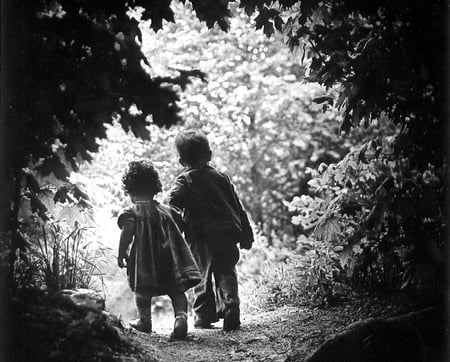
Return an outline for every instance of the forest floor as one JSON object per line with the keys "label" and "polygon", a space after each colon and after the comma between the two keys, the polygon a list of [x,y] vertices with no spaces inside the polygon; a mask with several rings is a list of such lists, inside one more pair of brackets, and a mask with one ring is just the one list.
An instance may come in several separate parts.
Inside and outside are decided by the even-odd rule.
{"label": "forest floor", "polygon": [[400,314],[409,310],[411,306],[393,306],[392,301],[371,298],[373,299],[349,302],[336,307],[322,308],[284,306],[270,311],[261,311],[251,314],[243,313],[241,320],[242,324],[239,330],[228,332],[222,330],[222,322],[217,322],[212,329],[194,329],[190,319],[188,336],[185,341],[170,341],[171,328],[160,328],[149,334],[142,333],[125,327],[121,333],[123,338],[134,348],[115,357],[123,361],[144,361],[175,362],[182,361],[191,362],[252,361],[271,362],[302,361],[330,337],[340,331],[350,323],[370,317],[392,316]]}
{"label": "forest floor", "polygon": [[[285,362],[302,361],[328,339],[352,323],[372,317],[390,317],[421,309],[426,306],[395,297],[362,297],[352,299],[335,306],[323,308],[308,306],[283,306],[269,310],[250,310],[246,307],[242,308],[240,329],[232,332],[223,332],[221,321],[213,325],[214,329],[194,329],[192,317],[189,318],[189,329],[187,339],[182,341],[170,340],[173,319],[164,314],[155,317],[155,330],[150,334],[142,333],[127,327],[126,321],[112,314],[74,306],[63,299],[48,298],[40,294],[32,294],[12,301],[10,309],[12,313],[0,318],[0,325],[6,326],[10,325],[10,330],[3,330],[3,337],[9,337],[10,341],[6,352],[7,358],[0,353],[0,360],[19,361],[70,361],[181,362],[211,362],[232,361]],[[445,357],[431,360],[443,362]],[[6,342],[0,338],[0,343]]]}

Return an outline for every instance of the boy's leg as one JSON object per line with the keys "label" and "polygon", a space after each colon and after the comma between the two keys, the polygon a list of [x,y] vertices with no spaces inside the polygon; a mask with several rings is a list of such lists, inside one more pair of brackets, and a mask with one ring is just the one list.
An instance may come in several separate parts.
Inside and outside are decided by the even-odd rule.
{"label": "boy's leg", "polygon": [[184,292],[174,292],[169,295],[170,299],[171,298],[174,311],[175,317],[174,329],[171,335],[171,338],[178,339],[185,339],[187,335],[187,300],[186,296]]}
{"label": "boy's leg", "polygon": [[130,322],[129,325],[134,328],[142,332],[150,333],[152,329],[151,312],[151,297],[141,296],[143,295],[135,294],[135,300],[139,318]]}
{"label": "boy's leg", "polygon": [[202,277],[202,281],[198,285],[194,287],[194,301],[193,305],[195,313],[195,327],[210,327],[210,323],[218,321],[216,313],[215,294],[212,285],[212,271],[211,267],[212,257],[212,253],[207,243],[205,242],[196,240],[195,242],[191,244],[191,249],[201,273]]}
{"label": "boy's leg", "polygon": [[213,270],[216,283],[217,295],[220,302],[219,314],[223,316],[224,320],[223,330],[230,330],[237,329],[240,324],[240,310],[239,306],[240,302],[238,294],[238,284],[236,268],[235,266],[239,259],[239,251],[235,245],[225,250],[219,250],[214,253],[213,262]]}

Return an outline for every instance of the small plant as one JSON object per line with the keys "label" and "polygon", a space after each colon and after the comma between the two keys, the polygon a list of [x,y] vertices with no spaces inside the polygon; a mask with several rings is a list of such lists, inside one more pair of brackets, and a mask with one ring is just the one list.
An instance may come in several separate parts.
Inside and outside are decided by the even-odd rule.
{"label": "small plant", "polygon": [[28,226],[24,237],[27,241],[28,252],[17,256],[14,268],[14,277],[17,288],[32,287],[54,291],[65,289],[88,288],[98,281],[103,285],[102,265],[106,263],[105,254],[106,248],[91,239],[92,233],[92,227],[75,222],[72,226],[65,221],[51,220],[45,223],[36,222]]}
{"label": "small plant", "polygon": [[92,243],[86,235],[90,231],[90,227],[78,225],[77,221],[72,229],[60,222],[52,222],[47,225],[42,227],[42,239],[37,240],[38,251],[35,255],[44,268],[44,274],[47,287],[52,290],[80,288],[88,288],[92,282],[94,276],[101,276],[101,264],[105,262],[100,256],[105,256],[103,248],[97,245],[93,247]]}
{"label": "small plant", "polygon": [[16,229],[2,236],[2,245],[5,250],[1,250],[2,265],[8,265],[8,280],[16,290],[35,289],[53,291],[69,288],[88,288],[95,281],[99,280],[103,286],[101,269],[105,256],[104,252],[105,248],[93,239],[93,232],[92,208],[87,194],[80,185],[67,181],[53,185],[37,171],[38,165],[31,168],[23,169],[19,175],[16,196],[19,201],[15,211]]}
{"label": "small plant", "polygon": [[251,300],[251,308],[273,308],[285,305],[331,305],[346,294],[349,289],[345,275],[346,271],[342,267],[337,253],[332,250],[326,243],[318,243],[301,235],[298,242],[299,246],[296,251],[278,246],[268,246],[266,238],[257,233],[256,241],[250,253],[243,255],[242,261],[238,265],[240,280],[245,286],[245,290],[250,291],[246,297]]}
{"label": "small plant", "polygon": [[312,303],[320,305],[332,305],[344,297],[350,295],[349,281],[347,275],[347,271],[338,252],[334,246],[324,242],[307,238],[302,235],[298,241],[299,264],[298,273],[304,281],[305,287],[305,294]]}

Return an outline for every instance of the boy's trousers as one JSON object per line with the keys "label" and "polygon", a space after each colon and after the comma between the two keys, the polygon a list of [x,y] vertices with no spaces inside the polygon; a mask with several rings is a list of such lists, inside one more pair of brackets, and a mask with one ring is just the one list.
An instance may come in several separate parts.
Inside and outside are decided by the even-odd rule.
{"label": "boy's trousers", "polygon": [[[195,239],[191,244],[191,249],[200,270],[202,276],[202,280],[194,289],[194,309],[196,316],[205,322],[213,323],[218,321],[218,319],[223,317],[226,310],[235,309],[239,310],[238,283],[236,269],[236,265],[239,259],[239,250],[236,244],[229,243],[216,245],[203,239]],[[212,276],[214,276],[215,288],[215,292],[213,287]]]}

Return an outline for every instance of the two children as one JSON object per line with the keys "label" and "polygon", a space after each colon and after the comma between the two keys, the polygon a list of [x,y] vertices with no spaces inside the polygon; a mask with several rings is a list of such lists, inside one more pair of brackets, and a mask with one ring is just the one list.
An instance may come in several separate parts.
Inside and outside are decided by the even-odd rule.
{"label": "two children", "polygon": [[[235,267],[239,259],[238,242],[241,248],[250,249],[253,241],[253,233],[247,216],[228,176],[210,166],[211,152],[207,138],[201,131],[182,131],[176,138],[175,143],[184,171],[176,180],[170,192],[169,206],[160,205],[152,197],[161,190],[158,174],[149,161],[131,162],[123,177],[124,190],[130,195],[133,205],[119,216],[118,223],[121,230],[118,263],[121,268],[126,264],[130,287],[135,293],[139,318],[129,324],[133,327],[144,332],[151,332],[151,297],[168,294],[172,300],[175,316],[173,338],[185,339],[187,331],[187,304],[184,292],[194,286],[194,308],[195,314],[194,327],[199,328],[210,328],[211,324],[223,318],[223,329],[227,331],[239,328],[240,318],[237,275]],[[177,217],[177,211],[182,213],[182,222]],[[128,255],[127,250],[131,243],[131,250]],[[213,288],[213,275],[215,284]]]}

